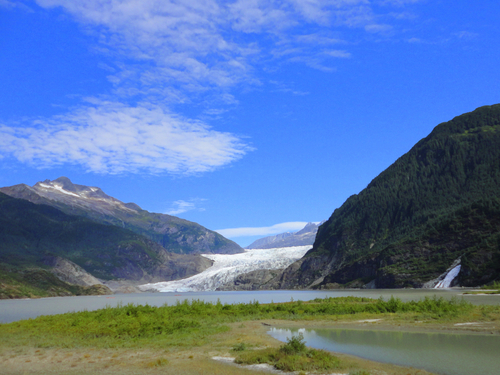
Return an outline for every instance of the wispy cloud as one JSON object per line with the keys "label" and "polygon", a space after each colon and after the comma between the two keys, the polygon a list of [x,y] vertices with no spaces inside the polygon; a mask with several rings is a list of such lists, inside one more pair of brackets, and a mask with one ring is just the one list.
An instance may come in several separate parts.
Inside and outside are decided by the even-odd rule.
{"label": "wispy cloud", "polygon": [[151,106],[145,107],[141,106],[131,107],[119,103],[95,101],[94,105],[88,105],[65,115],[33,121],[21,127],[0,125],[0,151],[21,161],[38,167],[47,168],[65,164],[83,165],[90,172],[115,174],[144,172],[149,173],[192,174],[210,171],[240,158],[251,149],[237,137],[229,133],[215,131],[200,121],[189,120],[170,113],[159,107]]}
{"label": "wispy cloud", "polygon": [[[364,29],[369,33],[386,31],[393,26],[379,23],[379,18],[390,15],[376,12],[371,0],[238,0],[230,2],[215,0],[188,0],[180,2],[171,0],[93,0],[79,1],[55,0],[36,0],[39,5],[46,8],[61,7],[98,34],[101,45],[121,62],[116,73],[110,75],[109,79],[116,85],[119,93],[131,95],[165,95],[164,85],[169,85],[169,97],[178,98],[187,91],[194,92],[217,88],[226,89],[243,82],[247,83],[258,82],[254,71],[264,59],[280,56],[286,58],[286,51],[294,50],[293,59],[312,67],[326,65],[318,59],[316,46],[341,42],[343,38],[331,35],[342,33],[343,27]],[[383,5],[399,8],[416,0],[378,1]],[[335,57],[347,57],[350,51],[342,51],[344,55]]]}
{"label": "wispy cloud", "polygon": [[275,91],[286,93],[289,93],[294,95],[301,96],[309,95],[309,92],[306,92],[294,89],[287,84],[283,82],[279,81],[271,80],[272,81],[268,82],[276,87]]}
{"label": "wispy cloud", "polygon": [[217,232],[225,237],[230,238],[242,237],[247,236],[268,236],[286,232],[292,232],[297,231],[303,229],[309,222],[287,222],[265,227],[248,227],[236,228],[220,229],[215,231]]}
{"label": "wispy cloud", "polygon": [[205,209],[201,207],[200,209],[199,204],[206,200],[204,199],[198,198],[194,198],[187,201],[183,200],[178,200],[173,202],[171,208],[166,212],[164,213],[171,215],[178,215],[186,212],[195,210],[200,211],[204,211]]}
{"label": "wispy cloud", "polygon": [[393,29],[394,28],[390,25],[384,24],[371,24],[365,26],[365,30],[370,33],[374,34],[378,33],[382,34],[386,34],[390,33]]}
{"label": "wispy cloud", "polygon": [[408,4],[412,4],[424,1],[425,0],[378,0],[378,3],[381,5],[387,5],[398,6],[400,7]]}
{"label": "wispy cloud", "polygon": [[460,39],[471,40],[476,38],[480,35],[477,33],[466,31],[461,31],[460,32],[453,34],[458,38]]}
{"label": "wispy cloud", "polygon": [[[106,61],[101,64],[114,88],[111,92],[94,93],[108,100],[86,103],[62,116],[21,123],[22,127],[10,124],[1,125],[0,151],[3,157],[10,156],[39,168],[48,168],[67,163],[82,166],[89,171],[99,173],[160,173],[189,174],[210,171],[237,160],[251,149],[238,136],[216,130],[197,119],[189,119],[171,112],[175,105],[192,101],[215,104],[204,111],[202,117],[219,116],[230,106],[237,105],[238,101],[230,91],[239,85],[262,85],[261,72],[284,62],[296,63],[327,72],[335,72],[338,59],[352,58],[349,46],[359,40],[350,40],[345,31],[354,28],[360,31],[355,35],[377,33],[392,30],[391,20],[396,22],[390,11],[397,7],[398,11],[417,0],[237,0],[229,2],[218,0],[91,0],[79,1],[57,0],[35,0],[39,6],[48,9],[58,8],[73,17],[92,38],[95,50],[106,56]],[[13,8],[17,2],[0,0],[0,7]]]}
{"label": "wispy cloud", "polygon": [[27,12],[33,12],[33,10],[28,6],[24,4],[19,1],[1,0],[0,1],[0,8],[14,9],[15,8],[20,9]]}

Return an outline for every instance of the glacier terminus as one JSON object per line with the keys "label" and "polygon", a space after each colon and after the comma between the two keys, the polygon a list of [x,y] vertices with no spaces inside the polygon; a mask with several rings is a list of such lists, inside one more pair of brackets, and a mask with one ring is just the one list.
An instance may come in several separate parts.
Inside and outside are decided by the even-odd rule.
{"label": "glacier terminus", "polygon": [[163,282],[144,284],[138,287],[142,290],[155,290],[161,292],[188,292],[213,291],[231,282],[239,275],[257,270],[266,269],[272,270],[277,269],[283,269],[304,256],[306,252],[312,248],[311,244],[304,246],[300,246],[265,249],[255,249],[247,250],[243,253],[233,254],[203,254],[201,255],[214,261],[213,265],[204,271],[198,274],[185,279]]}

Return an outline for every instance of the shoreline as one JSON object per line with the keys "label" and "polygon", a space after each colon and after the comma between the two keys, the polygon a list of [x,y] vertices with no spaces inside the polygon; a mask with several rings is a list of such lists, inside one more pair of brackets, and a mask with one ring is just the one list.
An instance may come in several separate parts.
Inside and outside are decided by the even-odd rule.
{"label": "shoreline", "polygon": [[[185,300],[172,295],[168,298],[158,298],[158,293],[146,297],[106,299],[101,296],[92,300],[98,304],[117,305],[94,312],[89,311],[92,301],[88,295],[69,304],[77,311],[76,303],[84,303],[87,311],[20,322],[0,326],[0,363],[3,375],[26,374],[76,375],[92,373],[115,375],[172,374],[192,375],[197,374],[232,375],[247,374],[256,371],[212,359],[216,357],[237,357],[240,351],[245,356],[275,355],[284,344],[285,336],[274,337],[269,334],[274,328],[297,329],[330,329],[347,330],[437,333],[455,335],[498,336],[491,339],[496,343],[500,334],[500,305],[472,305],[455,298],[456,294],[445,290],[445,298],[433,297],[434,293],[428,293],[429,298],[415,302],[402,302],[394,290],[380,291],[373,293],[356,292],[338,293],[300,293],[296,291],[284,293],[227,293],[189,294]],[[404,367],[375,360],[392,361],[393,357],[375,357],[371,360],[332,351],[336,359],[333,367],[314,362],[318,369],[332,368],[328,374],[421,375],[430,373],[418,368]],[[28,309],[44,306],[53,307],[55,300],[45,301],[41,305],[33,301],[1,305],[16,309],[21,305]],[[399,291],[399,295],[411,300],[427,297],[424,293]],[[253,363],[272,363],[277,357],[264,357]],[[258,298],[261,302],[242,302],[236,298]],[[294,356],[280,357],[280,361],[299,361]],[[313,299],[309,302],[298,300],[299,296]],[[382,346],[382,341],[371,342],[374,347]],[[229,298],[232,303],[221,302],[222,296]],[[278,297],[289,302],[271,302]],[[376,300],[366,296],[377,297],[382,293],[383,299]],[[426,367],[425,362],[418,362],[420,366]],[[367,339],[375,335],[359,336]],[[475,301],[484,300],[483,295]],[[365,351],[355,353],[362,356]]]}
{"label": "shoreline", "polygon": [[500,322],[496,321],[490,322],[474,322],[452,323],[447,324],[439,323],[429,323],[423,322],[411,323],[391,322],[383,319],[375,322],[351,321],[287,321],[283,323],[273,324],[269,326],[276,328],[295,328],[318,329],[322,328],[335,329],[370,331],[406,332],[413,333],[435,333],[457,335],[475,335],[500,336]]}
{"label": "shoreline", "polygon": [[[246,342],[256,349],[270,347],[279,347],[284,343],[268,335],[269,328],[319,328],[323,327],[345,329],[374,329],[373,323],[364,323],[357,321],[303,321],[281,320],[255,320],[229,324],[231,331],[215,335],[211,343],[197,347],[187,348],[170,348],[163,350],[147,348],[142,349],[130,348],[101,349],[82,347],[68,349],[60,348],[41,348],[27,347],[6,349],[0,346],[0,360],[5,375],[32,374],[49,374],[58,375],[62,374],[81,375],[91,373],[98,373],[112,375],[137,375],[141,374],[161,375],[179,375],[212,374],[243,375],[255,372],[262,374],[279,373],[274,370],[268,372],[264,367],[257,369],[217,360],[213,357],[235,358],[235,353],[230,349],[238,342]],[[345,368],[325,373],[329,375],[333,373],[345,375],[357,369],[368,369],[372,375],[433,375],[430,372],[420,369],[373,361],[352,355],[329,351],[345,363]],[[409,326],[397,326],[386,324],[376,324],[376,329],[408,331]],[[466,329],[461,331],[462,334],[478,334]],[[429,327],[426,332],[443,332]],[[166,365],[158,365],[163,358]]]}
{"label": "shoreline", "polygon": [[[243,375],[255,370],[215,360],[214,357],[235,357],[237,353],[231,349],[238,344],[245,343],[249,349],[277,348],[284,344],[267,333],[272,328],[297,328],[316,329],[323,328],[352,330],[413,332],[470,335],[500,335],[500,320],[495,315],[488,321],[472,320],[472,316],[446,321],[418,320],[409,314],[382,314],[333,315],[323,319],[269,319],[227,322],[228,330],[210,336],[209,340],[198,344],[185,346],[182,342],[177,345],[160,348],[153,346],[127,346],[110,348],[83,344],[68,348],[58,346],[44,347],[27,342],[10,345],[8,339],[0,344],[0,363],[5,375],[24,374],[66,374],[77,375],[91,373],[99,373],[112,375],[167,374],[212,374]],[[342,361],[344,367],[330,373],[347,374],[354,369],[368,369],[372,375],[426,375],[431,373],[415,368],[404,367],[388,363],[377,362],[347,354],[331,352]],[[259,373],[270,373],[263,368]]]}

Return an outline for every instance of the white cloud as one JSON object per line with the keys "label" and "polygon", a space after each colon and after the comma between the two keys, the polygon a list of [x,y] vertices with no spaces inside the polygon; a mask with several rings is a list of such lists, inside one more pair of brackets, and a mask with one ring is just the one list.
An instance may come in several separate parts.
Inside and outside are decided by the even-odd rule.
{"label": "white cloud", "polygon": [[[378,19],[388,14],[376,14],[372,0],[238,0],[227,2],[216,0],[186,0],[181,2],[172,0],[91,0],[79,1],[57,0],[35,0],[39,5],[46,8],[60,7],[96,32],[103,47],[120,61],[117,65],[119,71],[110,75],[109,79],[117,86],[117,93],[124,95],[164,95],[164,85],[179,87],[177,91],[169,88],[167,97],[174,99],[190,97],[183,92],[197,92],[215,88],[227,89],[243,82],[253,84],[259,82],[255,69],[270,58],[287,58],[288,51],[295,51],[291,57],[312,67],[325,66],[324,62],[310,63],[318,58],[315,48],[326,43],[335,43],[344,39],[331,35],[333,31],[340,32],[345,28],[364,28],[369,33],[387,31],[392,25],[379,25]],[[383,5],[400,7],[417,0],[382,0]],[[305,42],[310,48],[302,48]]]}
{"label": "white cloud", "polygon": [[408,4],[412,4],[417,3],[423,1],[421,0],[379,0],[378,2],[382,5],[389,5],[402,7]]}
{"label": "white cloud", "polygon": [[340,44],[344,44],[347,42],[346,41],[326,34],[314,33],[316,34],[312,34],[300,35],[296,36],[296,40],[299,42],[307,44],[318,45]]}
{"label": "white cloud", "polygon": [[309,222],[287,222],[265,227],[248,227],[236,228],[220,229],[215,231],[227,238],[232,238],[248,236],[268,236],[286,232],[292,232],[297,231],[303,229]]}
{"label": "white cloud", "polygon": [[343,50],[329,50],[324,52],[326,55],[338,58],[350,58],[351,56],[352,55],[348,52]]}
{"label": "white cloud", "polygon": [[[230,2],[218,0],[35,0],[39,6],[47,9],[58,8],[74,17],[92,37],[95,51],[106,55],[106,61],[101,64],[114,88],[111,92],[95,94],[108,97],[108,101],[96,101],[90,105],[85,103],[64,115],[21,124],[26,128],[4,125],[0,126],[0,157],[10,156],[41,169],[64,164],[80,165],[89,171],[100,173],[156,173],[189,174],[210,171],[239,159],[251,149],[235,135],[217,131],[201,121],[174,114],[166,108],[196,100],[200,103],[212,103],[201,116],[218,116],[229,106],[237,105],[238,101],[230,92],[236,85],[263,85],[259,76],[261,70],[275,69],[279,62],[295,62],[326,72],[334,72],[337,58],[350,58],[349,45],[359,43],[359,39],[349,41],[345,31],[356,27],[361,33],[386,32],[394,25],[384,23],[392,20],[390,9],[382,10],[378,5],[401,8],[418,0],[234,0]],[[18,2],[0,0],[0,7],[11,8]],[[133,106],[122,104],[129,101],[148,103]],[[343,49],[333,49],[332,45],[341,43]]]}
{"label": "white cloud", "polygon": [[80,165],[92,172],[113,174],[146,172],[150,173],[191,174],[210,171],[240,158],[251,149],[233,134],[215,131],[200,121],[188,120],[170,113],[159,107],[153,106],[142,106],[130,107],[119,103],[95,101],[94,105],[85,106],[65,115],[52,118],[48,120],[36,120],[22,128],[18,127],[0,126],[0,153],[14,157],[21,161],[40,168],[47,168],[67,164]]}
{"label": "white cloud", "polygon": [[47,8],[62,7],[82,23],[90,26],[99,33],[101,43],[119,59],[132,58],[133,62],[127,61],[126,67],[119,72],[110,76],[110,80],[116,85],[133,84],[138,86],[140,92],[151,94],[148,89],[157,87],[161,83],[181,85],[186,90],[200,90],[206,87],[227,87],[248,78],[250,67],[243,56],[248,50],[224,37],[227,21],[227,10],[215,0],[187,0],[182,2],[170,0],[95,0],[77,1],[55,0],[36,0],[39,5]]}
{"label": "white cloud", "polygon": [[382,24],[371,24],[365,26],[365,30],[370,33],[382,33],[382,34],[390,32],[394,28],[390,25]]}
{"label": "white cloud", "polygon": [[276,33],[296,25],[297,21],[291,15],[291,10],[290,6],[286,1],[282,2],[266,0],[238,0],[228,5],[228,16],[231,21],[233,29],[239,31],[247,33],[258,33],[267,32]]}
{"label": "white cloud", "polygon": [[190,211],[196,210],[200,211],[204,211],[204,208],[200,208],[196,206],[201,202],[205,201],[205,199],[195,198],[193,199],[188,200],[190,201],[178,200],[173,202],[171,208],[166,212],[165,213],[169,215],[177,215]]}
{"label": "white cloud", "polygon": [[408,38],[407,42],[412,43],[424,43],[424,42],[421,38],[413,37],[409,39]]}
{"label": "white cloud", "polygon": [[0,8],[4,8],[11,9],[17,8],[27,12],[32,13],[33,11],[31,8],[24,4],[19,1],[1,0],[0,1]]}
{"label": "white cloud", "polygon": [[480,35],[477,33],[475,33],[466,31],[462,31],[454,35],[460,39],[471,40],[476,38]]}

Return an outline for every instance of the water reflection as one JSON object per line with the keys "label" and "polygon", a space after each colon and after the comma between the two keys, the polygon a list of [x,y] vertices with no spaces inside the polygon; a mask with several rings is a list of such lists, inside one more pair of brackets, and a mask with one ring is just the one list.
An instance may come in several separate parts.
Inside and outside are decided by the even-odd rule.
{"label": "water reflection", "polygon": [[308,346],[357,356],[377,361],[424,369],[438,374],[455,375],[470,375],[474,374],[489,375],[496,375],[500,373],[500,337],[496,336],[476,335],[459,335],[435,333],[416,333],[385,331],[373,331],[334,329],[303,329],[299,330],[279,329],[273,329],[268,333],[283,342],[294,334],[302,333]]}

